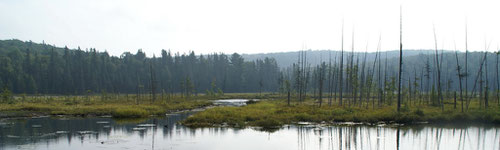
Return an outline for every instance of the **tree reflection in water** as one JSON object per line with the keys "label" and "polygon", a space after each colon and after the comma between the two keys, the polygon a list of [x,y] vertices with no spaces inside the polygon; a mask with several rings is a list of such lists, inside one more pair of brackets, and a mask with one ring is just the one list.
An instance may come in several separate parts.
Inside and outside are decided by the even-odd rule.
{"label": "tree reflection in water", "polygon": [[[336,149],[448,149],[499,149],[500,127],[487,125],[466,126],[446,125],[437,126],[427,125],[389,127],[391,126],[368,126],[364,125],[336,126],[319,126],[311,125],[299,126],[291,125],[269,132],[254,128],[237,129],[221,127],[203,128],[188,128],[176,123],[190,115],[190,113],[165,116],[161,118],[153,118],[138,120],[115,120],[108,118],[42,118],[1,121],[0,126],[0,149],[88,149],[204,149],[257,149],[261,150],[292,149],[302,150],[311,149],[331,150]],[[138,124],[142,124],[142,129],[138,128]]]}

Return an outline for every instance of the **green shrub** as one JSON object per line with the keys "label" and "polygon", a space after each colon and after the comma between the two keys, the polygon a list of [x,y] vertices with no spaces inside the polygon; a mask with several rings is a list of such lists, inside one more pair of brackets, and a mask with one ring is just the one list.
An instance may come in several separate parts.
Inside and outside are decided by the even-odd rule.
{"label": "green shrub", "polygon": [[265,118],[267,119],[262,119],[255,121],[254,125],[261,127],[268,128],[275,128],[279,127],[283,125],[283,123],[277,120],[273,119]]}

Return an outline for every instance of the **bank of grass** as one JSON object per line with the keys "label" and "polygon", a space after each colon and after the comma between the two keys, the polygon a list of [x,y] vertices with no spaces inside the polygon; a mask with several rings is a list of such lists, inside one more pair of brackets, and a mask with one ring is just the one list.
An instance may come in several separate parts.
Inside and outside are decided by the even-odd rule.
{"label": "bank of grass", "polygon": [[280,95],[269,93],[228,93],[220,95],[206,95],[204,94],[192,95],[188,97],[177,94],[170,95],[164,94],[158,94],[155,102],[152,103],[150,94],[143,94],[138,97],[134,94],[120,94],[103,93],[95,95],[71,95],[67,96],[55,95],[15,95],[11,103],[0,103],[0,118],[23,117],[28,117],[42,115],[62,115],[85,116],[90,116],[111,115],[116,118],[132,118],[147,117],[153,115],[164,115],[165,113],[199,108],[211,105],[213,100],[220,99],[271,99],[278,98]]}
{"label": "bank of grass", "polygon": [[169,99],[159,99],[153,103],[149,100],[144,100],[136,102],[135,96],[122,96],[124,95],[105,99],[98,96],[87,97],[83,96],[54,96],[46,98],[31,98],[24,101],[17,101],[16,103],[0,105],[0,117],[28,117],[42,115],[61,115],[84,116],[95,116],[110,115],[116,118],[134,118],[147,117],[153,115],[163,115],[166,113],[184,110],[188,110],[208,106],[212,104],[212,102],[208,100],[201,100],[196,97],[193,97],[189,99],[178,97],[173,97]]}
{"label": "bank of grass", "polygon": [[181,122],[185,125],[192,127],[202,127],[224,125],[226,124],[233,127],[255,126],[271,128],[298,122],[314,122],[319,123],[323,122],[327,123],[342,122],[357,122],[376,123],[382,121],[388,123],[392,122],[408,124],[421,122],[438,123],[489,123],[500,124],[500,111],[498,107],[492,106],[487,110],[483,110],[475,108],[471,108],[466,113],[461,113],[460,109],[446,108],[444,112],[439,107],[423,106],[403,107],[400,113],[397,112],[395,106],[385,106],[381,108],[372,109],[371,106],[369,108],[329,106],[324,106],[320,108],[312,102],[307,102],[300,104],[291,106],[287,106],[284,100],[279,100],[275,101],[264,101],[243,107],[216,107],[196,114]]}

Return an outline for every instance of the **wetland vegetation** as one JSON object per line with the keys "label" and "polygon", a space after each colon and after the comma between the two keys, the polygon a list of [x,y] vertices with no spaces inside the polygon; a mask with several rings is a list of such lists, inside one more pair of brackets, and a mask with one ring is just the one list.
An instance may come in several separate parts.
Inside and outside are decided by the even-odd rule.
{"label": "wetland vegetation", "polygon": [[[500,110],[496,107],[486,110],[480,109],[476,103],[473,103],[470,110],[466,112],[462,112],[456,109],[446,109],[446,111],[441,111],[441,107],[435,107],[423,105],[418,105],[414,107],[403,107],[401,111],[397,113],[396,106],[389,105],[374,109],[363,107],[322,106],[318,108],[317,101],[308,100],[300,104],[287,105],[286,100],[276,100],[272,101],[261,101],[257,103],[241,107],[222,107],[212,108],[202,112],[197,113],[183,121],[184,125],[192,127],[229,126],[242,128],[246,126],[255,126],[269,128],[278,128],[286,124],[296,124],[300,122],[310,122],[318,124],[328,124],[332,125],[345,122],[351,122],[375,125],[380,124],[420,124],[424,123],[439,124],[457,123],[462,124],[500,124]],[[444,107],[451,108],[454,106],[449,103]]]}
{"label": "wetland vegetation", "polygon": [[[498,53],[485,52],[461,53],[438,50],[432,51],[425,51],[405,57],[403,68],[410,68],[403,71],[403,81],[397,79],[398,57],[391,52],[383,52],[379,50],[373,53],[329,51],[328,59],[311,67],[308,56],[314,56],[315,51],[298,51],[298,60],[287,67],[279,67],[273,58],[268,58],[246,61],[243,56],[236,53],[231,55],[221,54],[197,55],[193,52],[189,54],[173,54],[163,50],[161,57],[148,58],[140,49],[137,54],[125,53],[121,57],[110,56],[92,49],[86,51],[55,47],[44,43],[40,44],[15,40],[5,40],[0,42],[0,53],[2,64],[0,78],[1,94],[0,117],[11,117],[53,115],[89,116],[110,115],[117,118],[138,118],[152,116],[159,116],[172,112],[205,107],[214,104],[211,100],[239,98],[248,99],[258,99],[262,101],[243,107],[216,107],[197,114],[184,121],[185,125],[196,127],[226,124],[234,127],[257,126],[270,127],[299,122],[358,122],[375,123],[381,121],[385,122],[408,123],[422,122],[437,123],[445,122],[482,123],[499,124]],[[437,58],[442,60],[439,69],[431,60]]]}

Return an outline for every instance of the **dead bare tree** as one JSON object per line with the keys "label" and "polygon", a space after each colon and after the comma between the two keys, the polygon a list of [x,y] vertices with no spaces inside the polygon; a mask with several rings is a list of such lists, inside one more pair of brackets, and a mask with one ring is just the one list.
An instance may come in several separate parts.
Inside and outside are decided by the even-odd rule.
{"label": "dead bare tree", "polygon": [[463,112],[463,97],[462,92],[463,94],[462,83],[462,77],[464,76],[461,72],[461,66],[459,64],[458,53],[459,52],[455,51],[456,61],[457,66],[456,71],[457,69],[457,75],[459,79],[459,84],[460,94],[461,108],[461,112]]}
{"label": "dead bare tree", "polygon": [[[334,64],[332,69],[330,66],[330,70],[332,70],[331,78],[330,83],[333,86],[331,90],[330,88],[330,97],[331,97],[329,102],[329,106],[333,105],[332,104],[332,101],[334,97],[336,100],[337,88],[337,84],[334,84],[335,81],[339,81],[335,79],[339,76],[336,76],[337,72],[336,68],[338,67],[335,67],[337,63],[337,52],[335,52],[334,60]],[[332,94],[335,93],[335,95]]]}
{"label": "dead bare tree", "polygon": [[435,47],[435,59],[437,70],[437,81],[438,95],[439,103],[442,109],[443,112],[444,110],[444,104],[442,95],[441,82],[441,70],[440,66],[441,66],[439,62],[439,52],[437,46],[437,39],[434,25],[433,28],[434,33]]}
{"label": "dead bare tree", "polygon": [[400,6],[400,50],[399,57],[400,55],[399,62],[399,67],[398,84],[398,98],[397,107],[397,111],[400,112],[401,102],[401,86],[402,68],[402,55],[403,57],[402,49],[403,45],[402,44],[402,6]]}
{"label": "dead bare tree", "polygon": [[302,67],[301,63],[302,57],[302,51],[303,50],[299,51],[298,60],[297,58],[297,62],[296,66],[294,63],[294,68],[296,68],[295,83],[296,88],[298,93],[297,94],[299,103],[301,101],[302,95],[302,71],[301,67]]}
{"label": "dead bare tree", "polygon": [[488,104],[489,106],[488,102],[489,98],[488,100],[489,95],[488,90],[489,92],[489,83],[488,76],[487,57],[488,52],[487,51],[483,52],[485,53],[485,57],[484,55],[486,63],[485,64],[485,88],[484,86],[485,90],[484,99],[485,109],[488,109]]}
{"label": "dead bare tree", "polygon": [[323,89],[324,75],[326,65],[325,63],[321,61],[321,63],[319,69],[319,92],[318,90],[319,94],[319,107],[323,106],[322,105],[323,97],[322,98],[323,92],[322,94]]}
{"label": "dead bare tree", "polygon": [[[500,107],[500,82],[499,77],[500,79],[499,72],[499,59],[500,51],[499,49],[496,53],[496,78],[497,86],[496,91],[497,105],[499,105]],[[498,50],[498,47],[497,48]]]}
{"label": "dead bare tree", "polygon": [[[370,95],[372,86],[373,86],[373,79],[375,72],[375,68],[378,60],[379,62],[379,74],[378,79],[380,85],[380,58],[379,54],[381,41],[381,36],[379,36],[379,40],[376,53],[374,62],[372,68],[372,70],[371,74],[370,71],[368,77],[369,75],[368,82],[369,80],[368,87],[368,102],[371,97]],[[374,110],[375,108],[375,97],[372,101],[372,106]],[[380,102],[380,93],[379,95],[379,104]],[[375,90],[378,91],[379,91],[379,89]],[[376,92],[379,93],[381,92]]]}
{"label": "dead bare tree", "polygon": [[154,103],[156,99],[156,86],[155,82],[156,84],[155,76],[152,64],[152,62],[150,62],[150,67],[151,83],[151,94],[152,98],[151,101],[152,99],[151,103]]}
{"label": "dead bare tree", "polygon": [[352,37],[352,41],[351,39],[352,44],[351,55],[349,62],[348,60],[349,64],[348,69],[346,77],[350,79],[346,80],[348,81],[346,85],[346,89],[350,89],[349,93],[351,93],[351,97],[349,101],[349,108],[354,102],[354,105],[356,101],[355,98],[355,87],[354,83],[356,79],[355,77],[354,62],[354,37],[355,33],[354,30],[354,26],[353,24]]}
{"label": "dead bare tree", "polygon": [[485,57],[483,57],[482,61],[480,63],[480,67],[477,73],[473,88],[471,94],[470,92],[470,96],[466,96],[467,101],[466,104],[466,110],[468,110],[470,103],[471,99],[473,96],[475,92],[476,88],[476,84],[477,84],[479,79],[482,75],[481,74],[483,67],[483,66],[485,62]]}
{"label": "dead bare tree", "polygon": [[[358,74],[359,70],[359,55],[357,55],[356,58],[356,62],[355,66],[352,67],[352,78],[351,76],[352,82],[352,86],[353,104],[356,105],[357,103],[357,93],[359,89],[359,78]],[[361,103],[361,100],[360,101]]]}
{"label": "dead bare tree", "polygon": [[[380,90],[381,96],[381,104],[385,103],[386,101],[387,96],[388,92],[388,90],[387,88],[389,87],[388,80],[388,74],[389,72],[387,68],[388,68],[388,59],[387,52],[385,52],[385,56],[384,69],[384,79],[383,83],[379,84],[381,85],[381,92]],[[392,104],[392,98],[391,100],[391,106]],[[379,73],[380,75],[380,71],[379,69]],[[393,74],[392,72],[391,74]],[[380,64],[380,61],[379,62]]]}
{"label": "dead bare tree", "polygon": [[424,99],[425,90],[423,82],[424,80],[424,73],[425,67],[422,67],[420,74],[420,87],[419,102],[420,106],[423,103]]}
{"label": "dead bare tree", "polygon": [[[486,63],[485,64],[485,76],[486,80],[485,95],[485,108],[487,109],[489,105],[489,85],[488,70],[487,64],[488,64],[487,58],[489,47],[491,43],[491,41],[489,44],[485,43],[485,57],[484,55]],[[498,76],[497,77],[498,79]]]}
{"label": "dead bare tree", "polygon": [[[464,75],[465,79],[465,90],[464,92],[466,97],[467,103],[469,98],[467,97],[468,93],[468,78],[469,74],[468,67],[468,38],[467,33],[468,35],[467,26],[467,20],[465,23],[465,51],[466,49],[465,54],[465,71]],[[466,107],[466,110],[468,110],[468,104]]]}
{"label": "dead bare tree", "polygon": [[422,79],[418,78],[417,74],[417,70],[418,69],[414,68],[414,79],[413,84],[414,88],[413,92],[414,100],[414,105],[416,105],[418,100],[418,98],[417,98],[420,92],[419,90],[419,86],[422,86],[420,85],[419,85],[418,81]]}
{"label": "dead bare tree", "polygon": [[136,70],[137,81],[136,92],[136,105],[140,104],[139,103],[140,97],[140,89],[142,86],[140,83],[139,74],[138,76],[138,71]]}
{"label": "dead bare tree", "polygon": [[339,94],[340,94],[339,97],[340,97],[339,101],[339,105],[342,106],[343,96],[343,57],[344,49],[343,51],[344,41],[344,21],[342,21],[342,33],[341,52],[340,61],[339,80],[340,87],[339,92],[340,90]]}
{"label": "dead bare tree", "polygon": [[296,84],[298,95],[297,94],[299,103],[304,101],[306,96],[307,82],[308,77],[306,71],[307,56],[306,55],[305,46],[303,46],[303,50],[300,51],[299,54],[296,67],[293,67],[297,69],[295,80],[296,80]]}
{"label": "dead bare tree", "polygon": [[367,44],[364,56],[361,70],[361,75],[360,88],[359,92],[360,90],[360,106],[361,108],[362,104],[365,88],[365,69],[367,53],[368,48],[368,44]]}
{"label": "dead bare tree", "polygon": [[331,62],[332,64],[331,59],[331,51],[329,51],[329,57],[328,72],[328,80],[327,78],[328,82],[328,105],[331,106],[332,99],[331,95],[333,94],[331,94],[332,90],[332,67]]}
{"label": "dead bare tree", "polygon": [[334,75],[333,79],[334,78],[332,82],[335,82],[334,87],[334,96],[333,96],[335,101],[337,101],[337,95],[339,92],[339,76],[338,71],[339,73],[339,66],[338,68],[339,63],[337,63],[337,54],[336,52],[334,63],[335,61],[334,66]]}
{"label": "dead bare tree", "polygon": [[429,56],[428,57],[428,54],[426,58],[425,68],[424,66],[426,73],[424,76],[425,76],[427,80],[426,92],[427,96],[426,104],[428,105],[431,100],[431,94],[430,96],[431,88],[431,82],[430,84],[431,78],[430,80],[431,74],[430,75],[431,71]]}

